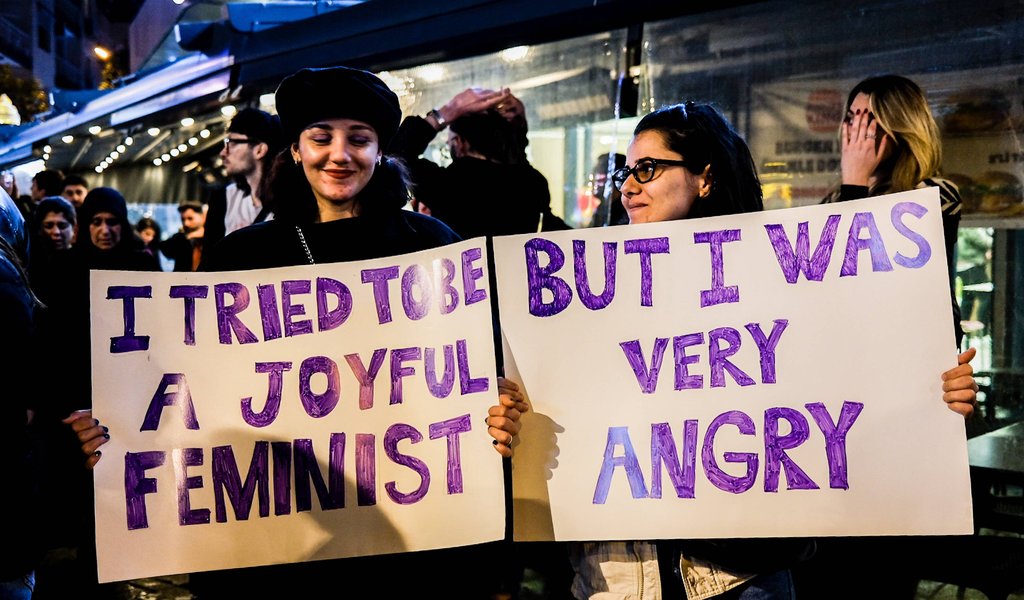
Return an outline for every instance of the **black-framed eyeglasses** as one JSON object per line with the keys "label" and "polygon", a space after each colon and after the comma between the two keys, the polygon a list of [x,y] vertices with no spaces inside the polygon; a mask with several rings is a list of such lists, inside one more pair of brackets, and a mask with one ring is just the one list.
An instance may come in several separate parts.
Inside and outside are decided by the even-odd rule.
{"label": "black-framed eyeglasses", "polygon": [[247,138],[235,138],[225,137],[223,140],[224,147],[229,150],[232,144],[247,144],[258,143],[258,141],[253,139]]}
{"label": "black-framed eyeglasses", "polygon": [[623,167],[613,172],[612,179],[615,188],[621,191],[622,187],[631,174],[637,182],[641,184],[647,183],[653,179],[658,167],[673,166],[687,166],[687,162],[682,160],[659,159],[649,158],[642,158],[632,167]]}

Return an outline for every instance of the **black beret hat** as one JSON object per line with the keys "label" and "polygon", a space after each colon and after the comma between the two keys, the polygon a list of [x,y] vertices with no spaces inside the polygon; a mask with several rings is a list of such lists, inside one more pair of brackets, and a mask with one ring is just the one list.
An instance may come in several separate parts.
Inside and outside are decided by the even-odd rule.
{"label": "black beret hat", "polygon": [[361,121],[371,125],[378,135],[380,148],[385,149],[397,130],[402,116],[397,95],[377,76],[366,71],[339,66],[319,69],[303,69],[285,78],[280,84],[275,95],[277,111],[289,141],[295,141],[307,126],[321,119],[343,118]]}
{"label": "black beret hat", "polygon": [[284,145],[282,128],[278,117],[258,109],[252,108],[245,108],[234,114],[227,131],[247,136],[267,144],[272,154],[276,154]]}

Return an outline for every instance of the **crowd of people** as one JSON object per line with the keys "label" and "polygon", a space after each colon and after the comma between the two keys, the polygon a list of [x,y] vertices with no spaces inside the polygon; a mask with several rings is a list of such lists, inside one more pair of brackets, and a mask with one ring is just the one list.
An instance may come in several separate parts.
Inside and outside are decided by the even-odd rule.
{"label": "crowd of people", "polygon": [[[0,192],[0,300],[11,309],[1,312],[16,346],[31,349],[5,366],[23,378],[31,356],[45,356],[47,383],[34,397],[4,406],[16,427],[18,494],[2,494],[4,529],[13,532],[0,565],[0,598],[35,598],[99,597],[104,589],[96,583],[91,468],[99,462],[111,432],[91,414],[89,271],[95,269],[158,271],[158,252],[173,260],[175,271],[243,270],[373,259],[433,248],[473,237],[567,229],[568,225],[552,212],[546,179],[527,160],[527,124],[523,104],[508,90],[467,89],[428,115],[403,117],[396,95],[381,79],[363,70],[338,67],[301,70],[284,79],[276,91],[277,116],[250,108],[237,113],[227,130],[221,157],[233,183],[208,208],[190,200],[178,206],[182,229],[165,239],[151,217],[129,223],[126,199],[114,188],[88,188],[83,178],[43,170],[34,177],[31,194],[18,205]],[[292,597],[298,577],[310,590],[360,576],[387,586],[387,597],[424,593],[421,582],[447,576],[463,584],[445,597],[513,598],[525,567],[547,572],[551,598],[794,598],[805,580],[813,598],[826,586],[855,580],[858,567],[850,548],[834,540],[823,548],[812,539],[736,540],[591,541],[544,547],[541,566],[538,546],[513,547],[510,541],[466,548],[192,575],[191,586],[197,597]],[[739,214],[762,210],[761,184],[746,142],[713,104],[688,102],[658,109],[640,120],[624,155],[602,155],[594,169],[594,195],[602,200],[590,226],[610,226]],[[941,154],[936,127],[921,90],[905,77],[890,76],[865,80],[851,91],[840,133],[842,152],[840,180],[824,203],[931,186],[940,187],[948,256],[952,256],[961,204],[955,185],[938,177]],[[509,458],[527,406],[516,382],[499,378],[499,389],[486,420],[495,451]],[[959,365],[943,374],[943,403],[966,418],[973,414],[976,391],[968,351],[959,356]],[[452,163],[444,168],[420,157],[432,139],[447,128]],[[793,575],[819,565],[830,583]],[[868,539],[855,547],[856,552],[874,552],[887,542]],[[30,516],[40,508],[52,517],[38,522]]]}

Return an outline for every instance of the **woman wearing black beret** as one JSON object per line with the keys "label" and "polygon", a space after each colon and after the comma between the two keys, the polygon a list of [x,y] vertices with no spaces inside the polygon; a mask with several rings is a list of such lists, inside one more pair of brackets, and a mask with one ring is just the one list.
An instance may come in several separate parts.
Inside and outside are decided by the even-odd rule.
{"label": "woman wearing black beret", "polygon": [[[234,231],[207,252],[200,269],[209,271],[242,270],[361,260],[397,255],[438,247],[461,239],[439,220],[403,209],[410,196],[404,164],[382,154],[399,126],[401,111],[397,96],[375,74],[343,67],[321,69],[303,69],[283,79],[276,93],[277,109],[289,146],[275,159],[269,187],[275,207],[275,219]],[[190,579],[202,598],[275,598],[304,597],[304,590],[331,590],[331,597],[345,597],[345,590],[375,589],[377,597],[401,597],[412,594],[453,598],[487,598],[498,589],[496,563],[501,543],[462,548],[197,574]],[[498,453],[511,457],[511,441],[519,429],[519,413],[527,409],[518,388],[499,379],[500,401],[489,410],[488,425]],[[87,412],[78,412],[67,420],[78,433],[90,467],[99,459],[93,453],[105,440],[102,429]]]}

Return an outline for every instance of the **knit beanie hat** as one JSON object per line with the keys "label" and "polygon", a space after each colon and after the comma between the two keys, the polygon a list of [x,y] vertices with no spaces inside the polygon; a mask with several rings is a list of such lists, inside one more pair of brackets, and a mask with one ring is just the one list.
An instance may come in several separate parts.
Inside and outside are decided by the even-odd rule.
{"label": "knit beanie hat", "polygon": [[123,226],[130,228],[130,224],[128,220],[126,202],[124,198],[117,190],[107,187],[99,187],[89,191],[78,213],[80,226],[86,227],[97,213],[108,212],[116,216],[121,222]]}

